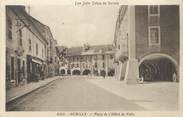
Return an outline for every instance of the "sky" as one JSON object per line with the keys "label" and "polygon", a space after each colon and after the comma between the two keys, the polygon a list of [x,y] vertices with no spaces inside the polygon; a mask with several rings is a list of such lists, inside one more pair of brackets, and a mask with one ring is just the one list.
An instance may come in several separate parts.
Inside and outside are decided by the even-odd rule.
{"label": "sky", "polygon": [[82,45],[87,43],[91,45],[112,44],[112,43],[114,39],[115,26],[117,18],[119,7],[117,6],[90,6],[85,7],[79,6],[81,7],[75,6],[30,6],[30,14],[44,24],[50,27],[51,30],[54,38],[57,40],[59,46],[60,45],[69,47],[78,46],[82,46]]}

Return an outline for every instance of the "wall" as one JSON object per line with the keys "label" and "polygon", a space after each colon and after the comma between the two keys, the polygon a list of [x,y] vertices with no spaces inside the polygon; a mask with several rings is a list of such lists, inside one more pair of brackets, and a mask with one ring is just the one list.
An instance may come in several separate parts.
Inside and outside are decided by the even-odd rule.
{"label": "wall", "polygon": [[[6,16],[7,20],[9,18],[11,20],[12,24],[12,38],[11,40],[8,36],[8,24],[6,21],[6,78],[9,82],[11,80],[10,77],[11,77],[10,73],[11,69],[11,56],[14,57],[14,63],[17,63],[16,59],[16,55],[15,51],[18,47],[17,36],[16,30],[17,31],[16,23],[17,23],[15,19],[17,19],[17,18],[13,12],[7,8],[6,11]],[[15,71],[16,72],[17,67],[16,64],[14,64],[15,68],[14,72]],[[15,73],[14,74],[15,77]]]}
{"label": "wall", "polygon": [[160,9],[160,23],[161,41],[161,45],[159,46],[149,46],[148,41],[148,7],[146,6],[137,6],[135,7],[136,27],[136,56],[139,60],[140,59],[147,55],[151,53],[163,53],[167,54],[171,56],[179,63],[179,10],[177,6],[173,6],[161,6]]}
{"label": "wall", "polygon": [[[24,49],[25,48],[27,54],[28,54],[43,60],[45,61],[46,60],[46,56],[45,54],[46,48],[45,50],[46,43],[42,41],[39,40],[41,39],[39,39],[31,32],[27,29],[23,29],[26,30],[26,34],[24,35],[23,36],[25,45]],[[30,46],[29,42],[29,38],[31,41],[31,52],[29,49],[29,44]],[[36,54],[36,44],[38,44],[38,54]],[[42,50],[43,48],[43,52]]]}

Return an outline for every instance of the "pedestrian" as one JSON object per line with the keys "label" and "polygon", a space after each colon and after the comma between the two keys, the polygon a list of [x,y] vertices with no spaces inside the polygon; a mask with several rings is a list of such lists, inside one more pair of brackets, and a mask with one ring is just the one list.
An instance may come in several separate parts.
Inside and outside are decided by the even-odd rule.
{"label": "pedestrian", "polygon": [[105,78],[106,74],[104,70],[103,72],[103,76],[105,80]]}
{"label": "pedestrian", "polygon": [[175,72],[174,72],[172,76],[172,78],[173,82],[177,82],[177,76]]}
{"label": "pedestrian", "polygon": [[142,75],[140,78],[140,83],[142,84],[144,81],[144,77]]}

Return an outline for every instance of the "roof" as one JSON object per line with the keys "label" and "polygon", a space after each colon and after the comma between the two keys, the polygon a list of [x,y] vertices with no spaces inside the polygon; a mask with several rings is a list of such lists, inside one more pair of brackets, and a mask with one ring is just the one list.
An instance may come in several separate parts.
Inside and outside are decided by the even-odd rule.
{"label": "roof", "polygon": [[56,46],[56,48],[60,51],[62,51],[66,48],[68,47],[62,46]]}
{"label": "roof", "polygon": [[68,57],[69,56],[81,55],[82,51],[83,51],[83,47],[70,47],[72,48],[68,48],[67,53]]}
{"label": "roof", "polygon": [[123,20],[125,14],[127,10],[127,7],[129,6],[125,5],[121,5],[119,9],[118,17],[117,18],[115,27],[114,40],[113,42],[116,46],[116,43],[118,35],[117,34],[119,30],[121,23]]}
{"label": "roof", "polygon": [[52,33],[50,29],[50,27],[45,25],[45,28],[49,36],[51,36],[51,39],[55,40],[54,39]]}
{"label": "roof", "polygon": [[111,45],[94,45],[89,47],[91,48],[88,50],[84,50],[82,46],[76,47],[74,47],[68,48],[67,52],[67,56],[71,56],[82,55],[92,55],[106,53],[106,54],[110,54],[114,53],[114,47]]}
{"label": "roof", "polygon": [[10,5],[6,7],[10,9],[17,15],[17,16],[32,33],[34,33],[35,37],[36,35],[39,40],[40,38],[40,40],[45,42],[48,43],[45,36],[45,26],[47,26],[43,24],[39,21],[28,14],[25,10],[25,6],[21,5],[23,6],[19,5],[18,6],[12,5],[14,6],[12,6]]}
{"label": "roof", "polygon": [[45,31],[46,27],[49,27],[43,24],[39,21],[31,16],[29,16],[32,21],[35,25],[35,26],[44,37],[46,38]]}
{"label": "roof", "polygon": [[95,52],[102,50],[104,52],[109,51],[113,51],[114,49],[114,48],[111,44],[109,45],[96,45],[90,46],[92,47],[90,48],[95,50]]}

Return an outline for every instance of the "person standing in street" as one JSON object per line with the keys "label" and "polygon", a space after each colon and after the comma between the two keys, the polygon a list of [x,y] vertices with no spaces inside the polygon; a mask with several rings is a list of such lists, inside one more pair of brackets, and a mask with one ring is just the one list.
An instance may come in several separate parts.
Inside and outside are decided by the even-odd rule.
{"label": "person standing in street", "polygon": [[173,82],[177,82],[177,76],[175,72],[174,72],[172,76],[172,78]]}

